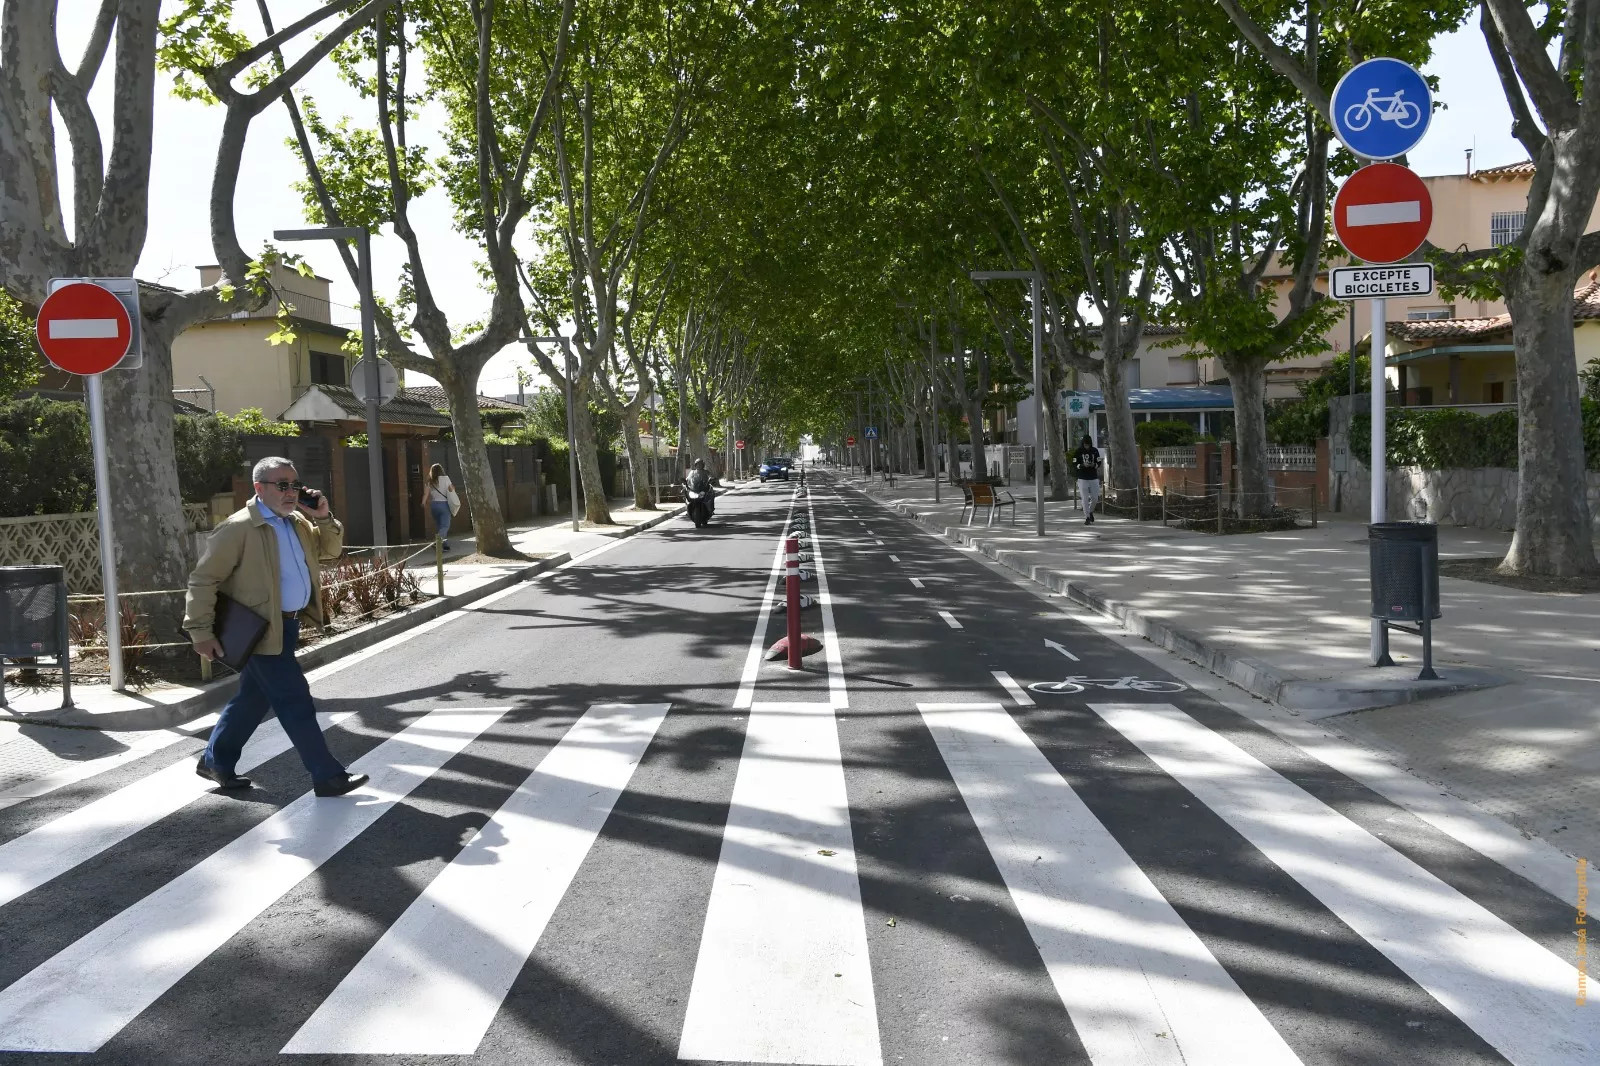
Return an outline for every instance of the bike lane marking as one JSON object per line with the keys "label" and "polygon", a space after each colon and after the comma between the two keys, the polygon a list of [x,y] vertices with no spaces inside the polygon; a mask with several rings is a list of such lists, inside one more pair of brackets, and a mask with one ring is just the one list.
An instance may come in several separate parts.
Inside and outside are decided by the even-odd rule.
{"label": "bike lane marking", "polygon": [[901,560],[897,555],[890,553],[889,558],[890,560],[898,564]]}
{"label": "bike lane marking", "polygon": [[1217,733],[1169,703],[1091,703],[1087,706],[1137,747],[1460,1020],[1513,1062],[1557,1066],[1584,1066],[1593,1062],[1593,1049],[1600,1045],[1600,1012],[1573,1009],[1577,969]]}
{"label": "bike lane marking", "polygon": [[946,623],[951,629],[958,630],[965,628],[950,612],[944,610],[940,610],[936,612]]}
{"label": "bike lane marking", "polygon": [[1301,1061],[1199,938],[1000,703],[917,704],[919,710],[1033,940],[1092,1062],[1176,1065],[1181,1063],[1296,1064]]}
{"label": "bike lane marking", "polygon": [[792,498],[779,533],[761,607],[759,611],[737,695],[733,705],[736,710],[749,708],[753,700],[755,686],[760,669],[769,620],[776,598],[777,580],[785,564],[785,547],[795,508]]}
{"label": "bike lane marking", "polygon": [[919,579],[915,577],[912,577],[908,579],[917,589],[924,589],[925,587],[924,583]]}

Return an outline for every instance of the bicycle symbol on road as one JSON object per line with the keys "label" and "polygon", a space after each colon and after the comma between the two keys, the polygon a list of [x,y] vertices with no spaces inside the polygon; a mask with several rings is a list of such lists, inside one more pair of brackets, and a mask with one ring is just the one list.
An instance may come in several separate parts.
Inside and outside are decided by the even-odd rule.
{"label": "bicycle symbol on road", "polygon": [[1413,129],[1422,119],[1422,110],[1416,103],[1404,100],[1404,90],[1399,90],[1388,96],[1380,96],[1378,87],[1369,87],[1364,102],[1350,105],[1343,114],[1345,125],[1352,131],[1358,132],[1366,129],[1375,114],[1380,120],[1391,122],[1401,129]]}
{"label": "bicycle symbol on road", "polygon": [[1036,682],[1028,686],[1030,690],[1042,693],[1080,693],[1091,687],[1114,691],[1132,691],[1152,693],[1173,693],[1186,690],[1189,686],[1175,681],[1142,679],[1135,676],[1096,679],[1081,675],[1072,675],[1061,681]]}

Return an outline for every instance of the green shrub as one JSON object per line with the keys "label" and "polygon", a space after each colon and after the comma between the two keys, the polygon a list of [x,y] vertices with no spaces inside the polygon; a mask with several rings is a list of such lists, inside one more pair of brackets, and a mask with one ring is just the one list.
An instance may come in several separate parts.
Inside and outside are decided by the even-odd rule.
{"label": "green shrub", "polygon": [[[1429,469],[1492,467],[1514,469],[1518,466],[1517,435],[1517,411],[1508,410],[1485,415],[1450,409],[1419,411],[1390,408],[1386,413],[1386,460],[1389,466],[1416,466]],[[1587,469],[1600,470],[1600,402],[1583,400],[1583,436]],[[1351,448],[1363,464],[1370,464],[1370,415],[1358,413],[1351,422]]]}
{"label": "green shrub", "polygon": [[1187,446],[1195,443],[1198,435],[1197,429],[1187,423],[1179,421],[1148,421],[1135,423],[1135,435],[1138,446],[1147,451],[1155,448]]}
{"label": "green shrub", "polygon": [[0,497],[0,515],[8,517],[83,512],[92,509],[95,495],[92,453],[87,413],[81,404],[31,397],[0,404],[0,483],[7,489]]}
{"label": "green shrub", "polygon": [[181,496],[186,502],[197,503],[208,501],[216,493],[228,491],[231,487],[233,475],[240,470],[244,462],[244,453],[239,434],[223,416],[211,415],[196,417],[177,415],[174,420],[174,440]]}
{"label": "green shrub", "polygon": [[296,423],[279,421],[267,418],[262,409],[253,407],[242,409],[236,416],[220,412],[215,416],[223,426],[240,435],[298,436],[300,432],[299,427]]}
{"label": "green shrub", "polygon": [[1580,372],[1580,385],[1582,389],[1584,398],[1600,404],[1600,358],[1588,362]]}
{"label": "green shrub", "polygon": [[0,401],[8,399],[24,388],[31,386],[37,382],[45,365],[36,348],[34,324],[23,311],[20,304],[0,290]]}

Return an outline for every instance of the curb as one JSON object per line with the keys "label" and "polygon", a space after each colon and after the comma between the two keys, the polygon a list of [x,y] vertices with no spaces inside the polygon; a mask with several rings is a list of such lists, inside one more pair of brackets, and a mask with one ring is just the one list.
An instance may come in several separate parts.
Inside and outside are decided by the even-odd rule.
{"label": "curb", "polygon": [[1294,711],[1311,711],[1318,717],[1352,711],[1417,702],[1505,683],[1500,677],[1488,682],[1451,683],[1447,681],[1394,686],[1353,686],[1332,682],[1311,681],[1279,670],[1271,664],[1218,647],[1198,634],[1163,619],[1152,617],[1130,604],[1110,597],[1100,590],[1046,566],[1028,565],[1028,553],[999,549],[960,527],[940,527],[932,515],[913,510],[909,505],[857,489],[879,505],[902,514],[945,542],[977,551],[990,560],[1075,603],[1119,623],[1124,630],[1200,666],[1249,693]]}
{"label": "curb", "polygon": [[[297,651],[296,658],[304,670],[311,670],[362,650],[572,561],[572,554],[564,551],[493,579],[474,589],[430,600],[398,614],[368,624]],[[168,729],[180,726],[221,706],[232,693],[235,674],[207,682],[192,695],[173,702],[122,711],[90,712],[74,707],[63,712],[28,715],[2,714],[0,720],[36,725],[95,730],[124,731]],[[681,515],[683,507],[677,507],[627,529],[615,538],[622,540]]]}

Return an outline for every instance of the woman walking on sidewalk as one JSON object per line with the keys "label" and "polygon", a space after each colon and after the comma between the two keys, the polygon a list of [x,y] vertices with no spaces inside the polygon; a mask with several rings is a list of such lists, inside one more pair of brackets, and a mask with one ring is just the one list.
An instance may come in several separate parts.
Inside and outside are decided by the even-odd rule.
{"label": "woman walking on sidewalk", "polygon": [[441,464],[436,463],[431,466],[428,478],[428,496],[429,508],[444,550],[450,549],[447,539],[451,518],[459,508],[459,498],[450,480]]}

